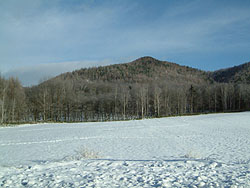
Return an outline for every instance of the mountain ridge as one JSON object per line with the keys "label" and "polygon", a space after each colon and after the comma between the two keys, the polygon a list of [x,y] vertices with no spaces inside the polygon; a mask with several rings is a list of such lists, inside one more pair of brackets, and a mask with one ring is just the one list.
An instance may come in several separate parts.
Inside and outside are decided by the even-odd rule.
{"label": "mountain ridge", "polygon": [[237,66],[227,68],[223,69],[217,70],[211,73],[212,78],[216,81],[218,82],[229,83],[245,83],[249,84],[250,82],[250,62],[246,62],[248,63],[241,64]]}
{"label": "mountain ridge", "polygon": [[137,59],[133,61],[126,63],[116,64],[105,66],[100,66],[96,67],[86,68],[79,69],[74,71],[61,74],[51,79],[51,80],[58,79],[67,80],[71,79],[75,79],[81,77],[81,80],[86,80],[95,81],[100,80],[113,82],[120,81],[128,83],[135,82],[141,83],[159,79],[163,79],[171,81],[177,81],[192,82],[195,84],[199,84],[203,82],[207,82],[209,83],[213,82],[208,73],[208,72],[197,69],[191,67],[179,65],[179,64],[167,61],[161,61],[150,56],[146,56]]}
{"label": "mountain ridge", "polygon": [[[55,77],[51,78],[51,80],[60,78],[64,80],[72,78],[77,75],[77,76],[81,76],[85,79],[90,79],[91,81],[104,79],[103,80],[107,81],[122,80],[126,82],[138,81],[138,76],[140,76],[147,81],[154,79],[163,78],[165,77],[167,79],[180,81],[185,76],[190,73],[188,80],[184,79],[186,81],[194,81],[195,79],[199,80],[198,82],[200,83],[206,80],[206,82],[211,83],[217,82],[220,83],[250,83],[250,62],[242,64],[237,66],[221,69],[214,71],[206,71],[172,62],[159,60],[150,56],[145,56],[136,59],[130,62],[110,65],[87,68],[83,68],[79,69],[69,72],[63,73]],[[95,76],[89,72],[95,71],[99,72]],[[138,67],[136,69],[132,67]],[[107,73],[103,72],[107,71]]]}

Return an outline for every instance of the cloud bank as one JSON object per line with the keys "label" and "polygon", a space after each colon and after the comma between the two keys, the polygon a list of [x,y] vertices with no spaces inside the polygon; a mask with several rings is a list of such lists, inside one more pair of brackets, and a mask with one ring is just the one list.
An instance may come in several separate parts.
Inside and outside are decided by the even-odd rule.
{"label": "cloud bank", "polygon": [[107,60],[99,62],[92,61],[74,62],[51,63],[29,66],[22,67],[20,68],[12,69],[9,71],[4,73],[3,76],[7,77],[16,77],[20,79],[21,83],[25,86],[30,86],[39,84],[41,82],[58,75],[62,73],[69,72],[79,69],[92,67],[103,66],[113,64],[116,62],[111,62]]}

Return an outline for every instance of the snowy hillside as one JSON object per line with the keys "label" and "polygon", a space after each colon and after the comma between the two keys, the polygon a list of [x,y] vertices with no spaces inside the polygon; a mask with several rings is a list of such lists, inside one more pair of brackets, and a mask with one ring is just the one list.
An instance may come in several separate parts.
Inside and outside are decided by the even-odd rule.
{"label": "snowy hillside", "polygon": [[181,117],[139,120],[132,121],[93,123],[24,125],[15,127],[0,128],[0,187],[18,187],[22,186],[35,187],[189,187],[250,187],[250,112],[243,113],[217,114]]}

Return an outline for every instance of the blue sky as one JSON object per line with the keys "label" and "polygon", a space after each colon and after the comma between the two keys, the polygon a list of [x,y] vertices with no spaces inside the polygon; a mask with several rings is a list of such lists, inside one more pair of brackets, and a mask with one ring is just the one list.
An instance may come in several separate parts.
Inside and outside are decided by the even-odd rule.
{"label": "blue sky", "polygon": [[143,56],[151,56],[161,60],[165,60],[205,70],[214,70],[241,64],[250,61],[250,0],[222,0],[218,1],[214,0],[115,0],[106,1],[100,0],[0,0],[0,71],[4,76],[18,76],[24,85],[36,84],[41,79],[83,67],[87,67],[127,62]]}

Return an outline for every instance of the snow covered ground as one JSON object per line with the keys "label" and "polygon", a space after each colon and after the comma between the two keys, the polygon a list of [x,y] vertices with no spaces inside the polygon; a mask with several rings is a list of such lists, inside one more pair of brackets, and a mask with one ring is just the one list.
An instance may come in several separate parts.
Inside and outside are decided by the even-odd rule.
{"label": "snow covered ground", "polygon": [[218,114],[165,118],[115,122],[92,123],[23,125],[15,127],[0,128],[0,187],[128,187],[250,187],[250,112],[242,113]]}

